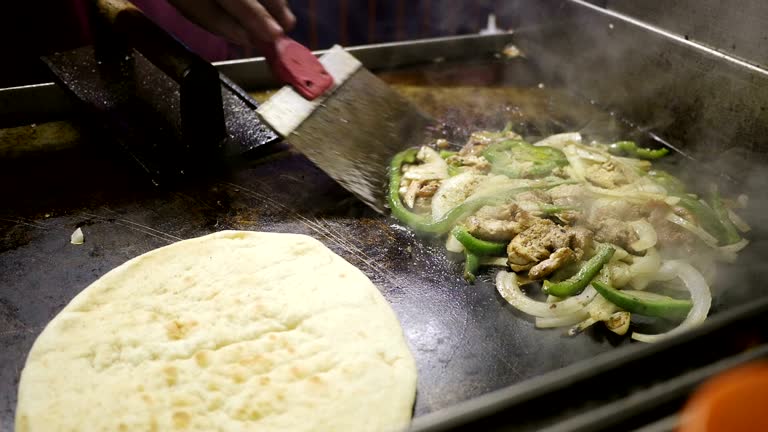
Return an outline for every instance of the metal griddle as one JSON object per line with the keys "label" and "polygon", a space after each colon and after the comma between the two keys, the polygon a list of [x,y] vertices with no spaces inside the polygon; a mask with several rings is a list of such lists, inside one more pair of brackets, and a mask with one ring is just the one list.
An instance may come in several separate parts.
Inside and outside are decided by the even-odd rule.
{"label": "metal griddle", "polygon": [[[437,430],[464,425],[493,413],[516,412],[518,427],[532,429],[575,414],[571,411],[622,399],[634,388],[643,388],[664,377],[673,377],[766,342],[765,333],[750,333],[768,307],[762,288],[768,269],[750,265],[768,252],[768,239],[760,229],[766,217],[756,210],[746,216],[756,229],[740,266],[729,268],[717,285],[713,316],[704,328],[655,346],[634,345],[599,328],[572,339],[555,330],[535,330],[532,321],[515,311],[497,295],[487,271],[473,287],[461,280],[460,264],[447,261],[442,244],[416,237],[391,219],[375,214],[288,146],[274,146],[268,155],[231,164],[226,171],[191,180],[182,186],[157,188],[97,137],[89,135],[88,119],[78,117],[52,84],[31,88],[0,91],[0,112],[13,119],[68,120],[82,131],[80,139],[70,145],[16,152],[0,161],[0,306],[0,430],[11,429],[19,373],[32,343],[49,320],[87,285],[128,259],[173,242],[225,229],[295,232],[314,236],[366,273],[383,293],[400,318],[419,369],[415,429]],[[714,91],[718,103],[699,110],[710,117],[720,111],[728,119],[728,106],[743,100],[768,100],[768,73],[745,69],[575,2],[552,0],[525,19],[545,24],[511,35],[469,37],[364,47],[352,51],[430,114],[452,126],[445,130],[457,138],[477,127],[499,127],[511,116],[527,134],[547,134],[575,128],[596,135],[621,134],[650,145],[660,138],[683,150],[669,162],[680,167],[696,164],[695,173],[716,177],[729,187],[753,193],[753,203],[764,199],[756,186],[765,184],[765,175],[755,167],[746,178],[708,161],[705,153],[685,139],[704,133],[687,117],[669,118],[646,93],[632,94],[633,86],[611,68],[610,56],[593,52],[588,61],[603,67],[602,80],[593,80],[570,50],[595,42],[589,33],[562,30],[575,22],[608,28],[609,21],[622,29],[622,37],[647,47],[633,53],[644,72],[680,81],[677,108],[696,105],[684,96],[690,89],[685,79],[695,74],[699,88],[714,89],[719,79],[734,83],[730,92]],[[237,85],[253,91],[269,87],[265,65],[259,59],[218,65]],[[749,146],[717,141],[727,154],[759,157],[766,142],[756,142],[760,128],[768,128],[768,117],[752,126]],[[33,91],[56,103],[19,105],[24,115],[14,114],[8,102]],[[513,40],[526,54],[526,58],[500,59],[493,55]],[[68,243],[74,228],[82,227],[86,243],[77,247]],[[611,83],[622,90],[623,99],[605,91]],[[706,340],[729,340],[708,352]],[[504,416],[481,424],[488,429],[499,426]],[[670,68],[663,60],[669,56],[683,59]],[[567,398],[568,386],[578,386],[580,394]],[[699,74],[701,63],[712,65],[712,72]],[[619,105],[627,117],[610,114]],[[685,347],[697,356],[685,360]],[[660,113],[666,122],[654,121],[654,113]],[[746,340],[732,338],[731,331],[745,336]],[[637,126],[623,118],[643,120]],[[752,83],[738,92],[738,83]]]}

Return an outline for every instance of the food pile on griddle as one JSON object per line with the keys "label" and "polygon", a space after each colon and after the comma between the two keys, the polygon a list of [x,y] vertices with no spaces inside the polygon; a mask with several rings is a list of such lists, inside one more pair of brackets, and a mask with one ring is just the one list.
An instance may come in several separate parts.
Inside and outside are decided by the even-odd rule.
{"label": "food pile on griddle", "polygon": [[[750,229],[732,209],[745,205],[746,197],[724,201],[713,186],[706,194],[694,195],[674,176],[653,166],[652,161],[664,157],[669,150],[643,148],[628,140],[613,143],[585,142],[580,133],[561,133],[530,143],[507,127],[500,131],[478,131],[472,134],[464,146],[454,152],[447,141],[439,138],[432,145],[404,150],[391,162],[388,200],[393,215],[416,232],[445,236],[447,251],[464,256],[464,278],[472,284],[482,266],[502,266],[496,277],[497,290],[512,306],[534,317],[539,328],[565,327],[574,335],[599,322],[616,334],[628,334],[632,315],[676,323],[669,331],[653,334],[630,332],[633,339],[650,342],[704,322],[713,299],[709,288],[715,261],[735,261],[737,253],[749,243],[739,234]],[[531,294],[539,286],[546,299],[537,300],[525,294],[520,287],[529,285]]]}

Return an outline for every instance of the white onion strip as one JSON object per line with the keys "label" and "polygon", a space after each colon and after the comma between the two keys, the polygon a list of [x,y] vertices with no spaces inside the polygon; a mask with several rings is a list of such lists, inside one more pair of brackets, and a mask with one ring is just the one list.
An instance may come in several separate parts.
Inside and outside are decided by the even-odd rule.
{"label": "white onion strip", "polygon": [[734,225],[740,232],[744,233],[749,232],[751,228],[748,223],[737,214],[730,209],[728,209],[728,214],[729,218]]}
{"label": "white onion strip", "polygon": [[570,145],[562,149],[564,155],[565,155],[572,170],[572,176],[577,180],[581,182],[586,182],[586,168],[580,157],[576,154],[574,146]]}
{"label": "white onion strip", "polygon": [[668,203],[679,201],[679,197],[671,197],[664,195],[655,193],[636,190],[629,190],[625,188],[617,189],[608,189],[587,184],[586,189],[593,194],[615,198],[620,198],[632,202],[643,203],[647,201],[663,201]]}
{"label": "white onion strip", "polygon": [[540,317],[536,317],[535,324],[537,328],[553,328],[571,326],[579,323],[589,318],[589,314],[585,309],[571,314],[558,317],[544,318]]}
{"label": "white onion strip", "polygon": [[517,309],[530,315],[543,318],[560,317],[574,313],[584,309],[594,298],[598,292],[590,285],[580,294],[555,303],[548,303],[534,300],[526,296],[519,287],[516,274],[511,272],[501,271],[497,274],[496,281],[496,287],[501,296],[509,303]]}
{"label": "white onion strip", "polygon": [[509,264],[507,257],[480,257],[479,262],[481,266],[498,266],[507,268]]}
{"label": "white onion strip", "polygon": [[746,247],[750,242],[746,239],[742,238],[741,240],[735,243],[717,248],[722,252],[726,253],[730,253],[734,254],[739,252]]}
{"label": "white onion strip", "polygon": [[714,248],[717,247],[717,239],[715,238],[703,229],[681,217],[673,213],[669,213],[666,217],[666,220],[676,224],[689,231],[701,239],[705,243],[709,246]]}
{"label": "white onion strip", "polygon": [[658,240],[657,234],[653,226],[645,220],[641,219],[628,223],[634,230],[638,236],[638,240],[629,245],[630,247],[636,251],[643,251],[655,246]]}
{"label": "white onion strip", "polygon": [[688,263],[681,261],[670,261],[665,263],[670,269],[675,271],[676,275],[681,279],[690,293],[691,300],[693,305],[687,316],[683,322],[673,329],[665,333],[651,335],[634,332],[631,338],[643,342],[654,342],[659,340],[681,332],[700,324],[706,319],[711,306],[712,298],[710,289],[701,273]]}
{"label": "white onion strip", "polygon": [[537,146],[544,146],[556,148],[562,150],[566,145],[575,143],[579,143],[583,140],[579,132],[571,132],[569,133],[563,133],[552,135],[537,142],[532,145]]}
{"label": "white onion strip", "polygon": [[454,253],[463,253],[465,249],[463,245],[452,235],[449,234],[446,240],[445,246],[447,251]]}

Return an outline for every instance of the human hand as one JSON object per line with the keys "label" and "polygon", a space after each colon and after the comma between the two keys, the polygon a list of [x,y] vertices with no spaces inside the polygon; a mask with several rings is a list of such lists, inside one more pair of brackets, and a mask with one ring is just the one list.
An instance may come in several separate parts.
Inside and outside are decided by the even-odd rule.
{"label": "human hand", "polygon": [[263,42],[270,42],[292,29],[296,21],[295,17],[288,7],[286,0],[169,0],[169,2],[188,18],[208,30],[226,38],[235,43],[245,46],[253,46]]}

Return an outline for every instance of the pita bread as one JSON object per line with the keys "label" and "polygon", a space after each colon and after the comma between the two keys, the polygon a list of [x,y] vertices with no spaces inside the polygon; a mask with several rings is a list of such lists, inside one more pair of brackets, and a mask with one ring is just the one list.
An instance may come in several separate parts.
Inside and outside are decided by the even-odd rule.
{"label": "pita bread", "polygon": [[16,417],[16,431],[174,431],[368,431],[397,430],[408,426],[415,397],[416,368],[397,318],[378,290],[362,272],[315,240],[304,235],[227,231],[169,245],[138,257],[114,269],[80,293],[48,325],[33,345],[21,376]]}

